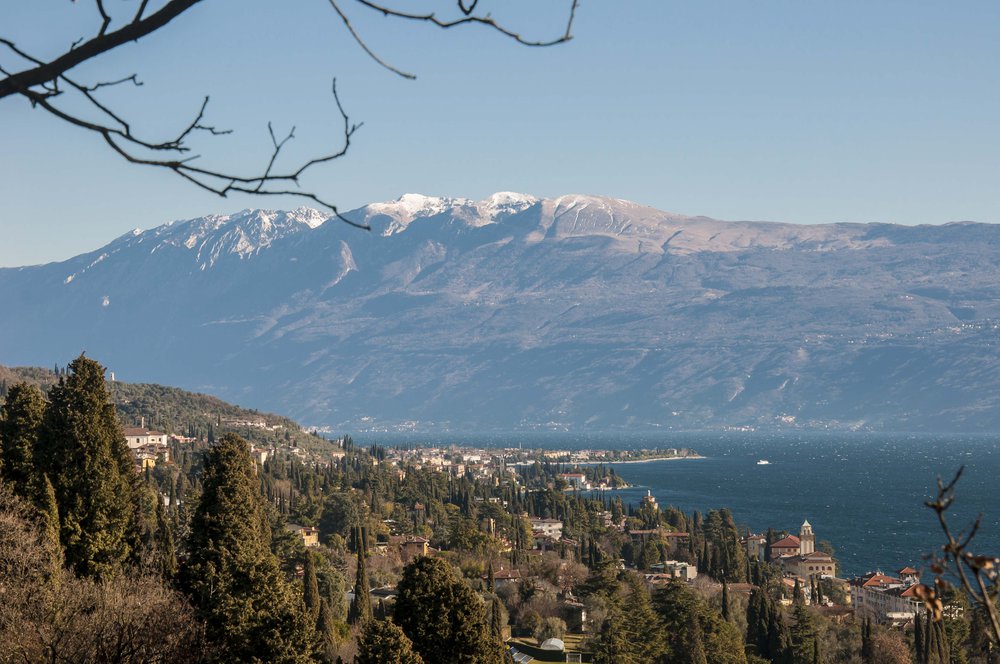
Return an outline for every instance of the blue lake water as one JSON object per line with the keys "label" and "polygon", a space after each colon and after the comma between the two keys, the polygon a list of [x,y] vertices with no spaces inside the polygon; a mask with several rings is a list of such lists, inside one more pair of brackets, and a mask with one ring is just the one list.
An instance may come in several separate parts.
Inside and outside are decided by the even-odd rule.
{"label": "blue lake water", "polygon": [[[953,527],[966,526],[981,511],[984,515],[977,550],[1000,555],[1000,436],[977,435],[692,433],[688,434],[598,434],[534,433],[528,434],[453,435],[375,434],[354,436],[358,442],[444,444],[539,447],[556,449],[690,447],[707,458],[617,465],[615,470],[635,487],[618,493],[628,502],[637,503],[649,488],[662,507],[673,505],[685,511],[728,507],[739,524],[761,532],[769,526],[797,533],[804,518],[810,521],[818,539],[831,541],[841,565],[840,574],[850,576],[878,568],[888,572],[906,565],[922,566],[923,556],[935,550],[943,540],[934,513],[922,504],[935,493],[935,481],[939,475],[949,479],[962,464],[967,470],[958,486],[958,500],[950,512]],[[770,465],[756,465],[758,459],[768,459]]]}

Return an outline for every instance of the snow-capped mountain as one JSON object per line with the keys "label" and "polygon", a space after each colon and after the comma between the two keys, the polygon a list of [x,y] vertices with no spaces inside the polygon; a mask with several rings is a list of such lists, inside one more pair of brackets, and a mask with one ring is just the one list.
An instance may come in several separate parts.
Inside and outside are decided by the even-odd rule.
{"label": "snow-capped mountain", "polygon": [[459,430],[531,427],[593,428],[707,428],[727,426],[979,430],[1000,426],[1000,357],[996,352],[1000,303],[1000,226],[969,223],[912,227],[883,224],[806,225],[726,221],[679,215],[604,196],[569,195],[550,199],[503,191],[480,201],[409,194],[347,213],[347,218],[372,225],[372,232],[359,231],[306,207],[289,212],[258,210],[180,221],[126,234],[98,250],[60,263],[0,270],[0,363],[52,365],[85,350],[128,380],[161,382],[214,393],[231,401],[289,414],[307,423],[347,429],[413,426]]}

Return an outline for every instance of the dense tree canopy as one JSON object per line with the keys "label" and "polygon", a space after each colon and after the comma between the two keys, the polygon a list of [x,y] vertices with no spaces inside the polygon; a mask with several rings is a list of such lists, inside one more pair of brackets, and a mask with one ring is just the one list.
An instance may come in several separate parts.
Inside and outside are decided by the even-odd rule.
{"label": "dense tree canopy", "polygon": [[442,559],[424,557],[418,559],[406,567],[398,586],[399,595],[395,606],[395,616],[400,626],[413,643],[416,650],[426,662],[462,661],[472,664],[499,664],[505,657],[503,646],[493,635],[484,602],[456,573],[453,567]]}

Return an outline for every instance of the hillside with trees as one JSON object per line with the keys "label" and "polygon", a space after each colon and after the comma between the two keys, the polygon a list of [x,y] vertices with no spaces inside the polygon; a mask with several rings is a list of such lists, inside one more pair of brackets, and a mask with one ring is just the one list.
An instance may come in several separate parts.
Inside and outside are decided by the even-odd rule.
{"label": "hillside with trees", "polygon": [[[138,426],[142,423],[151,428],[188,437],[206,439],[220,436],[227,432],[237,433],[256,446],[269,447],[288,445],[319,453],[329,451],[334,446],[318,435],[306,431],[298,424],[289,418],[231,404],[213,396],[156,384],[108,381],[107,386],[118,417],[123,426]],[[60,378],[65,377],[67,369],[56,365],[52,370],[36,367],[7,367],[0,365],[0,404],[2,404],[11,386],[23,382],[36,386],[46,393],[59,383]]]}

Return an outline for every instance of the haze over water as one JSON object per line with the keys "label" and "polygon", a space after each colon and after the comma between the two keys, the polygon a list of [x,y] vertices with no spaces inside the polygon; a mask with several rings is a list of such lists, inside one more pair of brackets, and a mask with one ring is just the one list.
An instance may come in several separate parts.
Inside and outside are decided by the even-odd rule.
{"label": "haze over water", "polygon": [[[690,447],[707,458],[616,465],[616,471],[635,487],[619,492],[625,501],[637,503],[648,487],[663,508],[671,504],[687,512],[728,507],[739,524],[760,532],[770,526],[796,533],[804,518],[810,520],[819,540],[830,540],[841,566],[839,576],[852,576],[879,568],[888,573],[909,564],[920,568],[924,555],[938,548],[943,540],[934,513],[922,504],[935,493],[935,481],[939,475],[949,479],[961,464],[966,466],[950,521],[955,530],[966,527],[979,511],[985,514],[976,549],[983,553],[1000,553],[1000,502],[997,489],[1000,476],[1000,438],[987,435],[959,435],[828,433],[769,434],[761,433],[622,434],[519,433],[478,435],[367,434],[355,436],[357,442],[444,444],[539,447],[560,449]],[[756,465],[761,458],[771,461],[769,465]]]}

